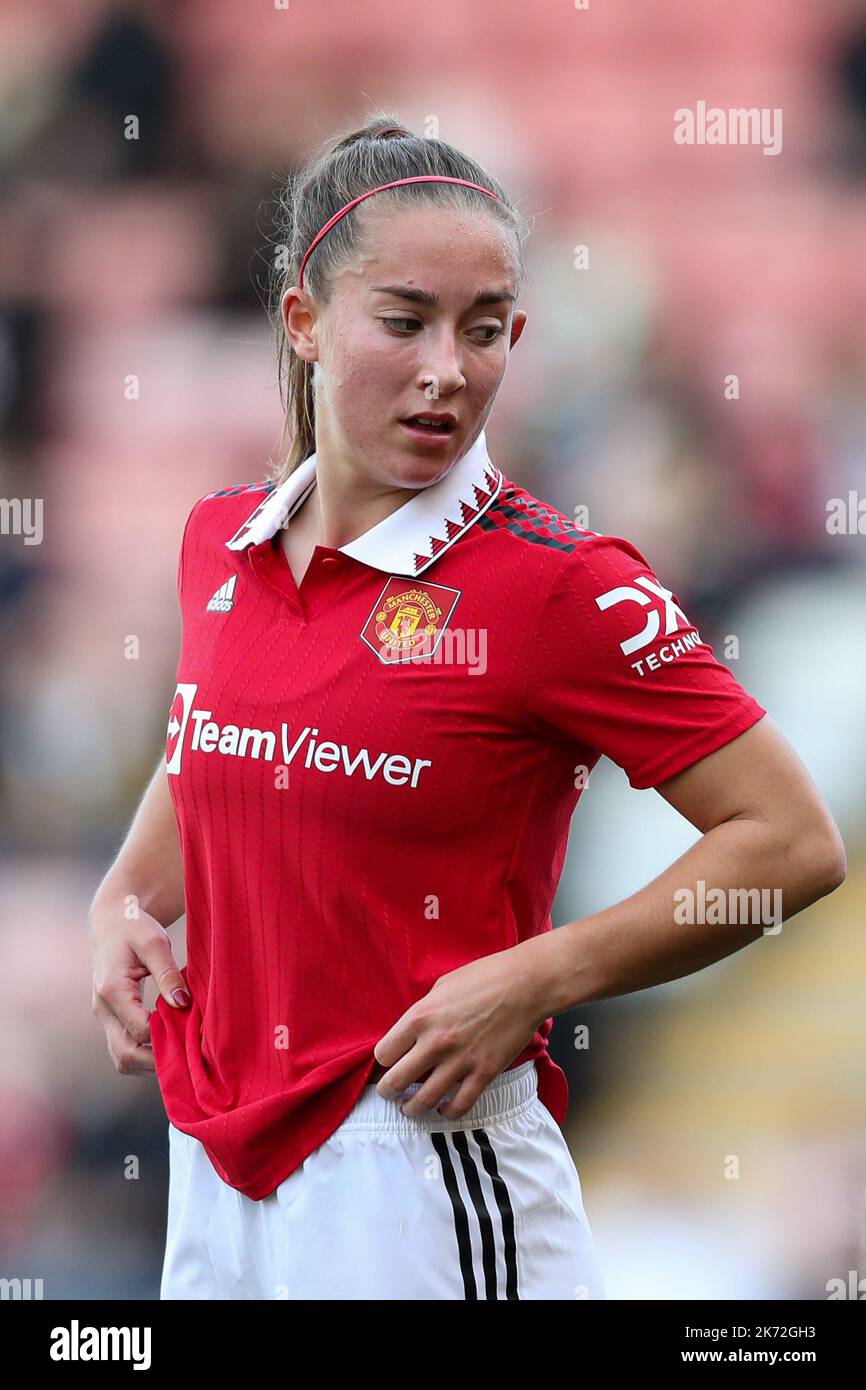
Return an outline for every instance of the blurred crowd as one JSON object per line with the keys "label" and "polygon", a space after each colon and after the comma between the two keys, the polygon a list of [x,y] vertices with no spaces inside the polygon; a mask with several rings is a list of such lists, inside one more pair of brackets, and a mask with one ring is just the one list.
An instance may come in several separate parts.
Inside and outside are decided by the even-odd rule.
{"label": "blurred crowd", "polygon": [[[491,455],[508,476],[587,526],[634,542],[733,671],[792,740],[830,803],[850,850],[848,883],[781,934],[691,980],[579,1011],[596,1042],[578,1053],[570,1016],[556,1020],[554,1052],[573,1084],[569,1135],[613,1297],[822,1297],[825,1280],[863,1262],[863,953],[855,927],[864,903],[866,609],[866,11],[851,0],[807,8],[780,0],[577,7],[512,0],[442,0],[429,12],[398,13],[393,0],[244,5],[238,0],[5,4],[0,12],[0,498],[43,500],[41,539],[0,533],[0,1035],[0,1275],[44,1277],[47,1297],[155,1297],[163,1232],[167,1160],[165,1118],[155,1081],[115,1075],[90,1005],[85,913],[163,747],[180,637],[175,578],[182,522],[203,492],[265,476],[282,426],[270,329],[263,301],[278,183],[328,135],[362,124],[371,105],[392,107],[419,134],[430,127],[484,161],[534,220],[523,306],[529,319],[486,430]],[[653,792],[635,793],[610,764],[599,768],[576,816],[555,921],[570,920],[634,892],[695,837]],[[783,150],[675,144],[672,112],[701,98],[719,106],[782,109]],[[716,1173],[732,1147],[753,1157],[737,1206]],[[828,526],[834,498],[845,501],[847,527]]]}

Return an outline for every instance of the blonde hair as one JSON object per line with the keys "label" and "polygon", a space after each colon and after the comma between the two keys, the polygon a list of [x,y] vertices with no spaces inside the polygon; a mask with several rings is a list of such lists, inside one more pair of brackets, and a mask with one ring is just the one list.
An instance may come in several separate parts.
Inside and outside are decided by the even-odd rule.
{"label": "blonde hair", "polygon": [[[347,203],[372,188],[403,178],[431,174],[460,178],[483,186],[498,196],[499,203],[474,189],[448,183],[422,183],[389,190],[375,196],[411,205],[420,201],[476,211],[481,205],[514,233],[519,271],[518,294],[525,281],[524,245],[530,231],[528,222],[507,193],[482,165],[444,141],[417,136],[401,125],[393,110],[378,110],[361,129],[339,136],[285,183],[277,199],[276,248],[281,254],[273,259],[270,275],[270,311],[276,337],[278,381],[285,420],[279,446],[280,459],[272,464],[271,477],[280,484],[315,450],[315,403],[313,365],[296,355],[286,334],[280,307],[285,290],[296,283],[302,258],[319,230]],[[334,274],[356,250],[359,237],[358,211],[373,200],[369,199],[343,216],[317,245],[304,269],[304,288],[321,304],[328,304]]]}

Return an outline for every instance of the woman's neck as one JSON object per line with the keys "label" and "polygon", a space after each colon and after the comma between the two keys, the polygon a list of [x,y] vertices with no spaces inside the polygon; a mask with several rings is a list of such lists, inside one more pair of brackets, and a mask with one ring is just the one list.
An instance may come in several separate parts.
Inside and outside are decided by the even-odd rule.
{"label": "woman's neck", "polygon": [[337,549],[360,537],[411,499],[419,489],[392,488],[359,478],[345,470],[326,462],[320,463],[317,449],[316,482],[296,516],[304,533],[314,545]]}

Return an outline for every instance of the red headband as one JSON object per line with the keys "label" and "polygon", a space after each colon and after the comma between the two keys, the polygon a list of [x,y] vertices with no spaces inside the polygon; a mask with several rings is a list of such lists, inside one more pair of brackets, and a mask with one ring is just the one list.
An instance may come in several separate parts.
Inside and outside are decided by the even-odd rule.
{"label": "red headband", "polygon": [[317,233],[306,252],[301,262],[298,278],[298,287],[303,289],[303,274],[306,263],[317,244],[342,216],[363,200],[382,190],[402,185],[426,181],[442,181],[458,184],[476,189],[501,202],[501,198],[483,186],[455,177],[432,175],[426,175],[401,179],[378,186],[363,193],[340,209]]}

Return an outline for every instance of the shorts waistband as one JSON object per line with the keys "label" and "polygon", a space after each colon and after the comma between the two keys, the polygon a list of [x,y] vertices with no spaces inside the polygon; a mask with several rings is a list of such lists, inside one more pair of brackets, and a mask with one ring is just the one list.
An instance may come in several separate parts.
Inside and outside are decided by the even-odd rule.
{"label": "shorts waistband", "polygon": [[[378,1094],[375,1084],[366,1084],[350,1115],[334,1130],[335,1134],[357,1131],[390,1131],[413,1133],[471,1128],[501,1121],[530,1107],[537,1097],[537,1075],[534,1061],[530,1060],[514,1068],[498,1074],[482,1092],[473,1106],[462,1116],[449,1118],[440,1114],[435,1108],[415,1117],[403,1116],[399,1106],[420,1088],[421,1082],[411,1083],[401,1095],[393,1099],[385,1099]],[[453,1097],[459,1087],[455,1084],[443,1096],[440,1104]]]}

